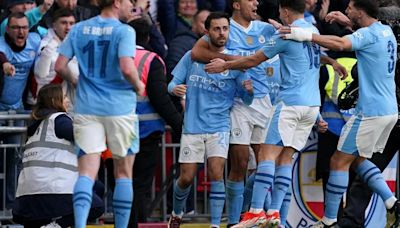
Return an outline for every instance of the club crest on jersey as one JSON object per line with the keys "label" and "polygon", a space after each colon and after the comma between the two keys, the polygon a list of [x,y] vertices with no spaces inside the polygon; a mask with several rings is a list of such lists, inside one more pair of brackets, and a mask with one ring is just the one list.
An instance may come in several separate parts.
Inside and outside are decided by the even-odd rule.
{"label": "club crest on jersey", "polygon": [[247,44],[252,45],[254,41],[253,42],[253,37],[249,36],[247,36],[246,39]]}
{"label": "club crest on jersey", "polygon": [[232,133],[234,137],[240,137],[242,134],[242,132],[240,128],[236,128],[232,130]]}
{"label": "club crest on jersey", "polygon": [[272,67],[268,67],[265,69],[266,73],[267,76],[272,77],[274,74],[274,68]]}
{"label": "club crest on jersey", "polygon": [[185,156],[189,156],[191,153],[191,151],[189,147],[186,147],[182,149],[182,154]]}
{"label": "club crest on jersey", "polygon": [[262,35],[260,35],[258,39],[259,43],[264,44],[265,42],[266,41],[264,36]]}

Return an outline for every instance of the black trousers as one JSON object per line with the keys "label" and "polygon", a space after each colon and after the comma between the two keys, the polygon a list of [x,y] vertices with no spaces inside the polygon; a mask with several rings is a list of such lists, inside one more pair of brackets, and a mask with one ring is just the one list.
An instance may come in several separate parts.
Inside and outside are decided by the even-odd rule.
{"label": "black trousers", "polygon": [[[339,220],[340,227],[347,228],[352,228],[363,227],[364,223],[364,217],[365,211],[368,205],[373,192],[369,189],[368,185],[363,182],[357,175],[353,182],[349,184],[349,188],[347,192],[346,206],[343,210],[343,217]],[[391,132],[383,153],[375,153],[370,160],[382,171],[386,168],[396,153],[400,148],[400,127],[396,126]]]}
{"label": "black trousers", "polygon": [[136,156],[133,168],[133,181],[134,199],[131,211],[130,222],[128,227],[137,228],[139,223],[146,222],[149,215],[148,207],[151,201],[151,189],[156,168],[160,160],[161,156],[161,147],[162,135],[160,132],[156,132],[143,139],[140,140],[140,152]]}

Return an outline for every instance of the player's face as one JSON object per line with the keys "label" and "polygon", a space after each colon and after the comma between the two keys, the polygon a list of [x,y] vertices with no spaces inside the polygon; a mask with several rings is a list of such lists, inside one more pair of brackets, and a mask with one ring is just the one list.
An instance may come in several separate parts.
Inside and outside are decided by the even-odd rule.
{"label": "player's face", "polygon": [[279,7],[279,16],[284,25],[288,25],[288,12],[285,8],[281,7]]}
{"label": "player's face", "polygon": [[72,27],[75,23],[75,18],[72,16],[68,16],[70,17],[61,17],[57,19],[58,20],[53,23],[53,28],[58,37],[62,40],[64,39]]}
{"label": "player's face", "polygon": [[316,0],[305,0],[305,4],[306,8],[305,6],[306,11],[311,11],[315,8]]}
{"label": "player's face", "polygon": [[198,9],[197,6],[197,1],[195,0],[179,0],[178,8],[178,12],[184,16],[187,17],[193,17],[196,13]]}
{"label": "player's face", "polygon": [[77,4],[77,0],[58,0],[56,1],[59,7],[60,6],[61,8],[65,8],[70,10],[74,10],[76,8]]}
{"label": "player's face", "polygon": [[346,10],[346,13],[349,18],[352,22],[353,23],[353,27],[357,27],[359,26],[359,22],[358,22],[360,14],[360,12],[356,7],[355,9],[353,1],[350,1],[348,6]]}
{"label": "player's face", "polygon": [[10,37],[16,46],[21,47],[25,45],[28,36],[29,30],[29,26],[28,21],[26,17],[21,18],[20,19],[14,17],[9,21],[9,25],[7,27],[7,32]]}
{"label": "player's face", "polygon": [[258,19],[257,10],[257,8],[259,4],[257,0],[240,0],[236,3],[238,3],[238,8],[235,9],[239,10],[240,14],[246,21],[250,21]]}
{"label": "player's face", "polygon": [[229,23],[227,19],[225,18],[221,18],[219,19],[215,19],[211,20],[210,25],[210,27],[208,31],[209,38],[212,45],[218,48],[225,46],[226,42],[228,38],[229,30]]}
{"label": "player's face", "polygon": [[120,0],[119,17],[120,20],[124,21],[128,21],[132,16],[133,8],[133,4],[131,0]]}

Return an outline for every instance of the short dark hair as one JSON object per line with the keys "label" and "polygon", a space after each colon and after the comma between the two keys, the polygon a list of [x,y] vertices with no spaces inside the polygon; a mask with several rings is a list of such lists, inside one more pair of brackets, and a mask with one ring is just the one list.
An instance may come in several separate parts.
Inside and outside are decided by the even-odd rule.
{"label": "short dark hair", "polygon": [[75,17],[72,11],[68,9],[64,8],[59,8],[61,9],[56,10],[53,15],[52,20],[53,23],[57,21],[59,18],[64,17],[71,17],[71,16],[75,18]]}
{"label": "short dark hair", "polygon": [[100,10],[104,10],[103,9],[108,7],[112,5],[116,0],[98,0],[98,6]]}
{"label": "short dark hair", "polygon": [[305,11],[305,0],[280,0],[280,6],[284,8],[288,8],[296,12],[300,13],[304,13]]}
{"label": "short dark hair", "polygon": [[217,19],[226,18],[229,24],[230,22],[229,15],[227,13],[223,12],[211,12],[207,18],[205,22],[205,28],[208,30],[210,27],[211,21],[215,19]]}
{"label": "short dark hair", "polygon": [[25,14],[21,12],[13,12],[15,13],[11,13],[8,17],[7,25],[8,27],[12,18],[20,19],[23,18],[27,18]]}
{"label": "short dark hair", "polygon": [[143,17],[133,20],[128,23],[131,27],[135,29],[136,35],[136,43],[140,45],[143,45],[147,43],[150,36],[151,26],[150,22],[146,18]]}
{"label": "short dark hair", "polygon": [[355,8],[362,10],[369,16],[373,18],[377,18],[379,13],[379,8],[378,1],[376,0],[350,0],[352,1]]}

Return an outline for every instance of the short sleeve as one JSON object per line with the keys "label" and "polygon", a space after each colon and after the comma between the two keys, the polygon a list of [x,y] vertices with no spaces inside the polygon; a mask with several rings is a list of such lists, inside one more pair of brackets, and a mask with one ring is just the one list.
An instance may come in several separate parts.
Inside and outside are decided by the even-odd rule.
{"label": "short sleeve", "polygon": [[365,48],[365,47],[373,42],[373,36],[370,32],[368,28],[362,28],[351,34],[346,36],[350,41],[352,45],[352,49],[353,51],[357,50],[361,50]]}
{"label": "short sleeve", "polygon": [[118,56],[119,58],[124,57],[133,57],[135,56],[136,48],[136,35],[135,31],[132,27],[125,25],[122,26],[124,27],[119,30],[121,39],[118,45]]}
{"label": "short sleeve", "polygon": [[271,58],[278,54],[283,52],[288,45],[288,41],[284,40],[277,36],[274,36],[274,37],[268,40],[264,45],[261,50],[264,54],[266,57]]}

